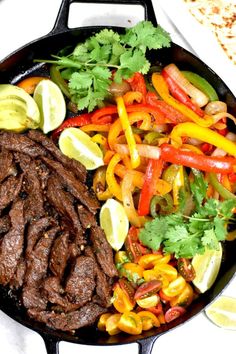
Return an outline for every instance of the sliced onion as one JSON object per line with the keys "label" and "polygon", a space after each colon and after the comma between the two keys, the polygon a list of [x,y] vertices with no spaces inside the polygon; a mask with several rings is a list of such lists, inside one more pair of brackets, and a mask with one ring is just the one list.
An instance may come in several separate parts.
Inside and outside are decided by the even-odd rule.
{"label": "sliced onion", "polygon": [[205,108],[205,113],[209,115],[214,115],[221,112],[227,112],[227,106],[225,102],[219,101],[211,101],[213,102],[209,102]]}
{"label": "sliced onion", "polygon": [[[160,148],[156,146],[153,146],[145,144],[137,144],[136,147],[140,156],[143,157],[155,159],[159,159],[160,155]],[[115,144],[114,147],[115,151],[119,154],[121,155],[125,155],[129,154],[129,149],[127,144]]]}
{"label": "sliced onion", "polygon": [[[227,155],[227,153],[223,150],[219,148],[216,148],[211,155],[212,156],[222,156],[222,157]],[[235,142],[236,142],[236,134],[235,134],[231,132],[229,132],[225,137],[229,140]]]}
{"label": "sliced onion", "polygon": [[203,107],[204,106],[209,102],[209,98],[201,91],[190,83],[186,78],[181,72],[176,65],[172,63],[172,64],[167,65],[164,69],[169,75],[181,88],[185,93],[191,97],[192,101],[198,105],[199,107]]}
{"label": "sliced onion", "polygon": [[216,123],[223,118],[227,118],[231,119],[234,123],[235,125],[236,123],[236,118],[231,114],[227,112],[222,112],[218,113],[214,115],[212,115],[212,117],[215,123]]}

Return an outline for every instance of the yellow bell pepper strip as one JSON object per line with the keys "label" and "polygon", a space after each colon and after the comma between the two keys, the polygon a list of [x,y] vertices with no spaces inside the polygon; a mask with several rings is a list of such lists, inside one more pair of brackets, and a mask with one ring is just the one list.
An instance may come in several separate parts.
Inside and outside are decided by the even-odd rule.
{"label": "yellow bell pepper strip", "polygon": [[108,188],[106,188],[106,167],[104,166],[100,166],[96,171],[93,178],[93,189],[95,193],[98,200],[102,201],[107,200],[107,199],[112,197],[112,195]]}
{"label": "yellow bell pepper strip", "polygon": [[121,159],[120,155],[119,154],[115,154],[111,159],[107,167],[106,174],[106,180],[110,193],[115,196],[115,197],[121,201],[122,201],[122,194],[120,184],[118,183],[114,174],[114,170],[116,165],[118,164]]}
{"label": "yellow bell pepper strip", "polygon": [[150,205],[151,199],[156,192],[156,188],[157,182],[162,172],[163,166],[163,160],[161,159],[155,160],[157,159],[149,159],[145,175],[145,178],[142,190],[141,190],[138,207],[138,215],[143,216],[148,215],[150,211]]}
{"label": "yellow bell pepper strip", "polygon": [[137,168],[140,164],[140,157],[136,147],[136,143],[128,117],[123,98],[121,97],[117,97],[116,100],[118,113],[123,131],[124,131],[127,142],[129,148],[131,161],[132,168]]}
{"label": "yellow bell pepper strip", "polygon": [[188,137],[198,139],[202,141],[213,145],[223,150],[228,154],[236,157],[236,144],[232,141],[223,136],[215,131],[205,127],[203,127],[191,122],[187,122],[176,125],[173,129],[170,136],[175,146],[182,146],[182,141],[181,137]]}
{"label": "yellow bell pepper strip", "polygon": [[173,204],[175,205],[179,205],[179,195],[181,188],[185,187],[184,186],[184,172],[182,164],[181,166],[179,166],[176,176],[173,182]]}
{"label": "yellow bell pepper strip", "polygon": [[120,330],[129,334],[137,335],[141,334],[142,330],[142,321],[140,317],[135,312],[129,311],[124,313],[123,313],[118,323],[118,327]]}
{"label": "yellow bell pepper strip", "polygon": [[201,126],[206,127],[207,127],[211,126],[214,122],[211,116],[206,115],[202,118],[197,115],[196,113],[186,106],[178,101],[173,97],[170,95],[167,84],[166,84],[165,80],[160,74],[156,73],[155,72],[152,76],[152,82],[154,87],[163,100],[177,110],[186,116],[189,120],[194,122]]}
{"label": "yellow bell pepper strip", "polygon": [[103,124],[99,125],[95,124],[89,124],[85,125],[80,127],[82,128],[79,128],[85,132],[95,132],[93,131],[102,132],[108,132],[110,128],[111,125],[109,124]]}
{"label": "yellow bell pepper strip", "polygon": [[169,162],[173,164],[182,165],[188,167],[195,168],[202,171],[218,173],[231,173],[236,171],[236,159],[232,157],[211,156],[203,155],[193,152],[188,150],[178,149],[169,144],[163,144],[161,147],[161,157],[164,161]]}

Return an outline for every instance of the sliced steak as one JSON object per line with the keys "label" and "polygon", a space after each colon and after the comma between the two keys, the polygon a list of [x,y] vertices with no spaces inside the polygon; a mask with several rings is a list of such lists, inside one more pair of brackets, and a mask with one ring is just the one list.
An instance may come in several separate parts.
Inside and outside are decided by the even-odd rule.
{"label": "sliced steak", "polygon": [[36,164],[28,155],[16,153],[15,156],[16,156],[21,168],[24,173],[24,190],[28,195],[25,204],[25,218],[27,221],[31,221],[35,219],[39,219],[41,217],[45,214],[44,207],[43,193],[40,182],[37,172]]}
{"label": "sliced steak", "polygon": [[9,215],[4,215],[4,216],[0,218],[0,234],[2,234],[6,233],[10,230],[11,224],[10,218]]}
{"label": "sliced steak", "polygon": [[95,264],[94,260],[90,257],[83,256],[79,256],[76,260],[76,262],[71,272],[66,281],[65,290],[67,294],[67,298],[68,298],[70,302],[77,304],[81,306],[92,300],[92,295],[96,285],[95,280]]}
{"label": "sliced steak", "polygon": [[98,225],[97,224],[94,214],[92,213],[82,205],[78,205],[77,207],[79,218],[83,228],[86,229],[90,228],[92,226]]}
{"label": "sliced steak", "polygon": [[24,258],[22,257],[21,257],[18,263],[16,271],[13,277],[10,281],[10,287],[16,289],[18,289],[22,287],[23,285],[26,269],[26,263]]}
{"label": "sliced steak", "polygon": [[16,271],[19,260],[23,252],[24,236],[24,228],[25,224],[23,214],[23,201],[19,200],[13,204],[12,208],[9,214],[11,221],[11,228],[9,232],[2,238],[0,248],[0,283],[4,285],[8,284]]}
{"label": "sliced steak", "polygon": [[16,175],[17,172],[14,164],[13,157],[12,153],[10,151],[3,149],[2,150],[0,154],[0,183],[7,177],[11,175]]}
{"label": "sliced steak", "polygon": [[43,284],[43,292],[47,298],[48,301],[53,304],[60,305],[56,308],[60,307],[61,311],[69,312],[75,310],[79,308],[79,305],[70,303],[66,297],[65,296],[65,292],[63,288],[60,283],[60,279],[57,277],[54,276],[46,278]]}
{"label": "sliced steak", "polygon": [[80,162],[63,155],[51,139],[38,130],[30,130],[28,133],[28,137],[36,142],[40,143],[46,149],[54,156],[54,158],[63,164],[63,166],[75,174],[76,177],[80,179],[81,183],[86,181],[86,176],[87,174],[86,169]]}
{"label": "sliced steak", "polygon": [[49,267],[52,273],[60,279],[61,279],[64,273],[64,271],[66,267],[67,261],[70,255],[69,252],[69,232],[66,231],[57,237],[53,244],[50,255]]}
{"label": "sliced steak", "polygon": [[72,203],[69,193],[64,190],[62,185],[60,181],[57,177],[52,175],[48,180],[47,193],[47,199],[63,217],[69,221],[69,224],[72,224],[74,231],[76,242],[79,246],[87,243],[84,237],[83,230],[78,216]]}
{"label": "sliced steak", "polygon": [[47,303],[46,297],[42,294],[41,290],[41,286],[42,280],[46,277],[48,268],[48,260],[52,245],[57,233],[60,231],[59,227],[54,227],[42,235],[31,254],[27,260],[27,268],[25,276],[25,280],[26,284],[23,288],[22,297],[23,303],[26,308],[31,308],[46,309]]}
{"label": "sliced steak", "polygon": [[23,177],[23,175],[19,175],[21,176],[11,176],[0,185],[0,211],[1,211],[11,204],[10,203],[14,201],[17,197],[21,189]]}
{"label": "sliced steak", "polygon": [[98,261],[104,273],[110,277],[113,277],[118,276],[118,273],[114,263],[113,256],[113,252],[111,247],[107,240],[104,232],[101,227],[97,226],[95,227],[91,227],[90,236],[90,238],[92,242],[92,247]]}
{"label": "sliced steak", "polygon": [[99,316],[108,311],[100,306],[94,303],[89,303],[76,311],[65,313],[61,313],[59,314],[54,312],[46,311],[29,310],[28,313],[30,317],[40,322],[46,323],[49,327],[60,330],[65,331],[70,331],[78,329],[84,327],[93,325],[95,323]]}
{"label": "sliced steak", "polygon": [[0,146],[8,150],[19,152],[23,153],[32,157],[42,156],[46,156],[47,155],[47,151],[41,146],[30,139],[26,136],[25,135],[11,132],[1,131],[0,136]]}
{"label": "sliced steak", "polygon": [[27,241],[26,250],[25,252],[26,258],[30,257],[32,250],[33,252],[34,247],[44,231],[46,231],[46,229],[53,225],[54,222],[53,221],[50,217],[45,217],[38,220],[34,221],[29,225],[27,233]]}
{"label": "sliced steak", "polygon": [[46,164],[48,166],[57,173],[64,187],[76,198],[93,213],[97,213],[96,212],[99,207],[99,204],[97,200],[90,190],[89,191],[85,184],[81,183],[70,171],[65,169],[62,164],[56,161],[54,161],[45,157],[42,157],[42,159]]}

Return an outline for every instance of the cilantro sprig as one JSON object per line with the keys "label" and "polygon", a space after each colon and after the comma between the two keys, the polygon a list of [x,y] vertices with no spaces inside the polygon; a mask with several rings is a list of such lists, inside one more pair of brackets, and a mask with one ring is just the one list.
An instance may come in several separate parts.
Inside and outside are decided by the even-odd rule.
{"label": "cilantro sprig", "polygon": [[193,170],[194,176],[194,181],[191,185],[191,190],[193,195],[193,199],[195,203],[195,212],[190,216],[184,215],[180,212],[168,215],[161,215],[149,222],[145,223],[144,227],[139,234],[139,238],[144,245],[154,250],[158,250],[162,244],[164,252],[175,254],[176,258],[182,257],[191,258],[196,254],[203,254],[206,248],[218,250],[219,245],[219,241],[224,241],[227,234],[227,224],[231,219],[233,214],[232,210],[236,205],[235,199],[221,201],[211,198],[206,198],[206,191],[207,185],[200,171]]}
{"label": "cilantro sprig", "polygon": [[169,47],[171,39],[168,33],[159,26],[155,28],[150,21],[142,21],[133,27],[125,29],[125,34],[120,34],[110,29],[104,29],[89,38],[75,47],[72,53],[66,56],[57,56],[53,55],[54,60],[42,60],[45,62],[57,65],[63,78],[67,80],[72,101],[77,105],[79,110],[87,108],[90,112],[97,106],[101,105],[104,100],[108,97],[109,88],[114,71],[114,81],[118,83],[123,79],[130,78],[136,71],[144,74],[148,73],[150,67],[150,63],[146,57],[147,50]]}

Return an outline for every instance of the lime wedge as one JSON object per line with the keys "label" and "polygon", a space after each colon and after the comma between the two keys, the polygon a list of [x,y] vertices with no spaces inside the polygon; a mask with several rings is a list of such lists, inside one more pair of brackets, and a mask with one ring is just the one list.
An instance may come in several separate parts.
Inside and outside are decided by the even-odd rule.
{"label": "lime wedge", "polygon": [[207,316],[213,323],[222,328],[227,329],[236,330],[236,298],[234,298],[226,296],[221,296],[211,304],[209,305],[205,311],[205,312]]}
{"label": "lime wedge", "polygon": [[124,208],[122,204],[114,199],[110,198],[105,203],[102,207],[100,211],[100,225],[104,231],[108,242],[115,251],[118,251],[123,245],[127,235],[129,227],[129,221]]}
{"label": "lime wedge", "polygon": [[222,257],[222,247],[220,242],[219,245],[218,250],[213,250],[207,249],[203,255],[195,255],[192,260],[192,264],[195,270],[196,274],[195,278],[192,282],[198,290],[202,293],[206,291],[211,288],[211,287],[215,281],[219,271],[221,263]]}
{"label": "lime wedge", "polygon": [[59,87],[55,83],[50,80],[45,79],[39,82],[36,87],[34,93],[33,97],[38,106],[40,113],[40,127],[45,134],[59,127],[65,118],[66,114],[66,105],[64,97]]}
{"label": "lime wedge", "polygon": [[92,170],[97,168],[100,166],[104,165],[103,158],[103,154],[100,148],[97,143],[93,142],[90,136],[78,128],[66,128],[61,134],[58,143],[59,143],[59,147],[63,154],[80,162],[85,166],[87,170]]}

